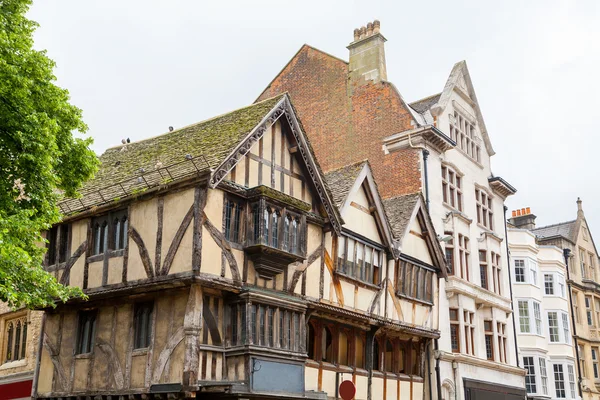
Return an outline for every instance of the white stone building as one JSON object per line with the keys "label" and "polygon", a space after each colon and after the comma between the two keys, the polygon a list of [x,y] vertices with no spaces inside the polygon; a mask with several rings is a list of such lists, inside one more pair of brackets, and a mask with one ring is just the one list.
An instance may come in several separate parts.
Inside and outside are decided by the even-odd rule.
{"label": "white stone building", "polygon": [[442,400],[493,398],[523,398],[524,372],[517,357],[511,304],[510,283],[504,223],[504,204],[506,197],[517,192],[512,186],[492,173],[490,159],[495,153],[488,134],[466,64],[463,60],[455,65],[441,93],[411,104],[419,126],[410,132],[403,132],[385,139],[384,151],[392,152],[411,146],[421,146],[425,148],[422,166],[425,196],[429,199],[430,211],[436,230],[445,244],[446,257],[450,268],[448,281],[441,281],[439,297],[441,338],[436,358],[439,362],[442,387]]}
{"label": "white stone building", "polygon": [[567,274],[562,249],[552,245],[537,245],[535,234],[530,231],[534,226],[533,221],[535,217],[527,208],[514,213],[508,233],[511,262],[514,303],[517,320],[517,340],[521,364],[526,370],[525,385],[529,398],[578,399],[577,384],[577,373],[573,347],[572,318],[568,299]]}

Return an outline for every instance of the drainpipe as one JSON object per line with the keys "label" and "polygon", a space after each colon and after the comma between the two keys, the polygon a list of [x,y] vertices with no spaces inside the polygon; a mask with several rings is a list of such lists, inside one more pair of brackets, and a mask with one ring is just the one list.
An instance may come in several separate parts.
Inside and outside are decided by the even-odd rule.
{"label": "drainpipe", "polygon": [[429,340],[428,344],[427,345],[427,352],[426,350],[427,356],[427,364],[428,380],[429,396],[429,400],[433,400],[432,385],[432,381],[431,374],[432,376],[431,365],[431,359],[432,353],[431,355],[432,340]]}
{"label": "drainpipe", "polygon": [[427,162],[429,154],[430,154],[428,150],[424,149],[423,149],[424,171],[425,190],[426,206],[428,211],[429,211],[430,201],[429,193],[428,180],[428,173]]}
{"label": "drainpipe", "polygon": [[516,330],[515,314],[513,298],[512,281],[511,267],[510,256],[510,252],[508,244],[507,221],[506,215],[508,208],[505,204],[504,206],[504,225],[506,245],[507,259],[508,266],[509,284],[510,297],[512,313],[513,331],[515,346],[516,363],[517,367],[520,367],[518,346]]}
{"label": "drainpipe", "polygon": [[576,357],[576,361],[578,373],[578,386],[579,396],[583,399],[582,392],[582,380],[581,367],[577,337],[576,324],[574,311],[572,297],[571,281],[570,277],[569,268],[569,263],[570,249],[564,247],[563,252],[566,267],[567,279],[567,285],[572,324],[573,338],[575,347]]}
{"label": "drainpipe", "polygon": [[435,371],[436,375],[437,387],[437,396],[438,400],[442,400],[442,385],[441,381],[440,364],[440,358],[441,356],[439,350],[438,339],[434,339],[434,355],[436,359]]}

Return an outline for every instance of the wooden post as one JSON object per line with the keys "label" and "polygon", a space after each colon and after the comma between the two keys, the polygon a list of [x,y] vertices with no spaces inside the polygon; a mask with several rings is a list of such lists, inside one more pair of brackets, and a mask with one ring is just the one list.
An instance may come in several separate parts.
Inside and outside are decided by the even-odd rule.
{"label": "wooden post", "polygon": [[184,361],[183,382],[184,386],[192,386],[197,382],[198,378],[199,352],[199,336],[202,325],[202,315],[203,303],[202,288],[197,284],[193,284],[190,289],[184,320],[184,338],[185,348]]}

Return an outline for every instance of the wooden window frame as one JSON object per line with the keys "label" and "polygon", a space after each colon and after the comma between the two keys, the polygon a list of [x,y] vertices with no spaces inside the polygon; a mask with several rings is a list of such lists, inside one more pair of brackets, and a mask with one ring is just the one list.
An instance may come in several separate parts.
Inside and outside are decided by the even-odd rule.
{"label": "wooden window frame", "polygon": [[248,225],[245,220],[247,209],[247,204],[245,200],[226,193],[225,196],[223,206],[223,233],[226,239],[232,244],[242,245],[245,241],[246,227]]}
{"label": "wooden window frame", "polygon": [[414,263],[404,259],[395,260],[395,271],[396,295],[400,297],[409,299],[414,301],[423,302],[429,305],[433,305],[433,275],[436,273],[434,269]]}
{"label": "wooden window frame", "polygon": [[[84,355],[92,353],[94,350],[97,320],[98,316],[98,309],[92,309],[78,312],[78,323],[76,344],[75,351],[75,355]],[[86,320],[90,319],[90,327],[87,336],[84,329]]]}
{"label": "wooden window frame", "polygon": [[[382,281],[382,271],[386,265],[386,258],[385,250],[383,246],[353,233],[345,231],[342,235],[336,236],[337,246],[337,255],[335,258],[335,267],[336,273],[348,278],[355,280],[368,285],[379,287]],[[362,248],[362,258],[359,258],[358,248]],[[364,258],[368,253],[370,260]],[[347,256],[351,253],[351,261]],[[352,250],[349,249],[352,242]],[[356,264],[360,264],[359,268]]]}
{"label": "wooden window frame", "polygon": [[[154,304],[153,300],[148,302],[135,303],[134,308],[134,350],[144,349],[151,347],[153,338],[153,324]],[[145,335],[141,336],[140,335],[145,331]],[[146,316],[142,315],[146,312]]]}
{"label": "wooden window frame", "polygon": [[490,253],[492,264],[493,289],[493,292],[499,295],[502,295],[502,289],[501,260],[501,256],[497,253],[491,251]]}
{"label": "wooden window frame", "polygon": [[[128,209],[119,209],[100,216],[92,218],[91,241],[92,245],[89,251],[90,256],[101,256],[115,252],[119,253],[128,247],[129,235],[128,236],[129,220]],[[118,226],[119,234],[117,237],[115,230]],[[118,236],[119,243],[115,243]],[[115,224],[116,219],[119,223]]]}

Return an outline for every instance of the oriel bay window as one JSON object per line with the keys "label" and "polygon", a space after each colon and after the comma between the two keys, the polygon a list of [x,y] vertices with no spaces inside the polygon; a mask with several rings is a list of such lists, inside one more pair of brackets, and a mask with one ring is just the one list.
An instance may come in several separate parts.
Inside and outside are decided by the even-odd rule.
{"label": "oriel bay window", "polygon": [[[304,259],[306,255],[306,216],[285,207],[281,207],[268,203],[264,198],[250,205],[250,219],[248,227],[247,244],[246,249],[254,263],[254,268],[262,277],[270,279],[287,267],[290,263]],[[235,211],[233,217],[235,221]]]}
{"label": "oriel bay window", "polygon": [[398,268],[397,273],[397,294],[403,297],[406,297],[432,303],[433,301],[432,291],[434,270],[429,267],[417,264],[404,259],[397,261]]}
{"label": "oriel bay window", "polygon": [[104,254],[107,250],[122,250],[127,246],[128,234],[128,227],[127,210],[119,210],[103,216],[94,218],[92,222],[92,255]]}
{"label": "oriel bay window", "polygon": [[385,263],[385,253],[382,247],[378,245],[359,238],[342,235],[338,239],[337,262],[337,272],[353,278],[370,284],[379,285],[381,278],[381,270]]}
{"label": "oriel bay window", "polygon": [[262,304],[251,302],[239,302],[231,305],[229,309],[229,325],[228,333],[230,346],[241,346],[252,345],[266,348],[279,349],[295,352],[305,352],[304,316],[302,312],[267,304]]}

